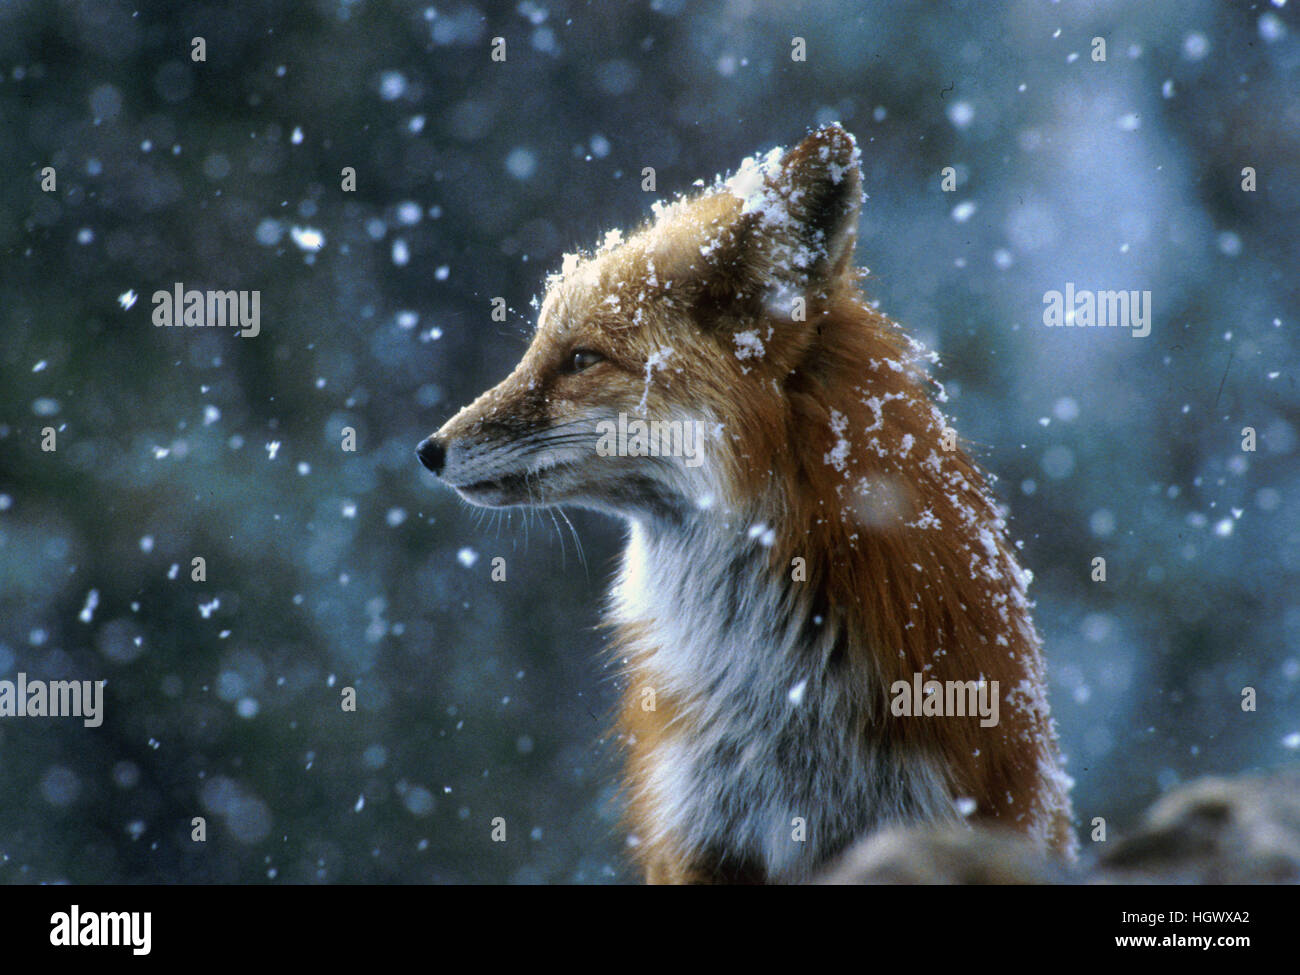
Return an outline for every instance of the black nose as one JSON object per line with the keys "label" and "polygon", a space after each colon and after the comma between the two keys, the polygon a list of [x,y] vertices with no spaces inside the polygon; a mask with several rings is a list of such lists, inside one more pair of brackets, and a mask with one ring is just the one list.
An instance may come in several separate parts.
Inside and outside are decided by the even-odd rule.
{"label": "black nose", "polygon": [[417,449],[417,455],[421,463],[429,470],[435,474],[439,474],[444,464],[446,453],[445,448],[432,437],[421,442]]}

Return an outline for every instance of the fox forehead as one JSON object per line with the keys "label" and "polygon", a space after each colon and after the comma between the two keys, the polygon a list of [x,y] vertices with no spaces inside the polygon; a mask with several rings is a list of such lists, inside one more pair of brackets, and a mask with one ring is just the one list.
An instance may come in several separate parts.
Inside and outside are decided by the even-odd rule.
{"label": "fox forehead", "polygon": [[653,219],[627,238],[617,229],[609,231],[593,254],[566,254],[559,272],[548,277],[546,294],[538,311],[537,334],[557,339],[600,320],[634,326],[648,324],[645,314],[653,304],[672,300],[674,285],[683,285],[685,276],[697,277],[709,255],[740,215],[741,201],[723,186],[716,186],[695,197],[684,197],[666,205],[655,204]]}

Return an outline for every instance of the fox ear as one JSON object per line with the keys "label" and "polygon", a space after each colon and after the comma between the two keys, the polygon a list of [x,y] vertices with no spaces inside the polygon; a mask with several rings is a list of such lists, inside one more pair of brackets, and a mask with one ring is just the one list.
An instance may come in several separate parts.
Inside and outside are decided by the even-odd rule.
{"label": "fox ear", "polygon": [[779,289],[811,294],[826,291],[852,263],[862,192],[859,151],[853,136],[836,122],[816,130],[789,151],[774,150],[761,160],[746,159],[726,189],[741,200],[741,221],[754,220],[747,258],[753,272]]}
{"label": "fox ear", "polygon": [[651,277],[688,285],[697,320],[708,328],[721,321],[765,312],[775,318],[798,320],[796,297],[810,303],[831,292],[852,265],[862,193],[859,153],[854,137],[836,123],[817,129],[791,150],[775,149],[760,158],[747,158],[732,177],[698,198],[683,200],[661,211],[649,247]]}

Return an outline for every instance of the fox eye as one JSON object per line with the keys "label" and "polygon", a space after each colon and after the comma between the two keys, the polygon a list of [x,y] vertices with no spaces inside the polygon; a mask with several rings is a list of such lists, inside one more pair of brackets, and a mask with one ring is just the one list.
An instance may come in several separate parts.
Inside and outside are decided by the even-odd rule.
{"label": "fox eye", "polygon": [[566,365],[565,372],[576,373],[581,372],[605,360],[605,357],[598,352],[588,349],[576,349],[570,355]]}

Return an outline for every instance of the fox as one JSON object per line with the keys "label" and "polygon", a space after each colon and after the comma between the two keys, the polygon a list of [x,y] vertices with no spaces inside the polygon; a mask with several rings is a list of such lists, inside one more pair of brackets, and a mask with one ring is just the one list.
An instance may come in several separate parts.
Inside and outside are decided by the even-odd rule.
{"label": "fox", "polygon": [[[937,358],[867,300],[854,256],[864,192],[860,149],[841,123],[813,129],[797,145],[746,158],[734,172],[653,207],[645,223],[627,236],[616,230],[548,275],[530,343],[515,369],[416,446],[419,462],[473,506],[578,506],[623,520],[627,538],[603,614],[621,686],[613,730],[622,757],[622,796],[629,852],[648,883],[800,883],[814,878],[857,840],[892,825],[983,826],[1014,831],[1054,856],[1075,858],[1070,789],[1048,700],[1044,658],[1027,591],[1032,576],[1019,565],[991,485],[939,408],[945,398],[931,368]],[[645,434],[649,424],[661,424],[657,445]]]}

